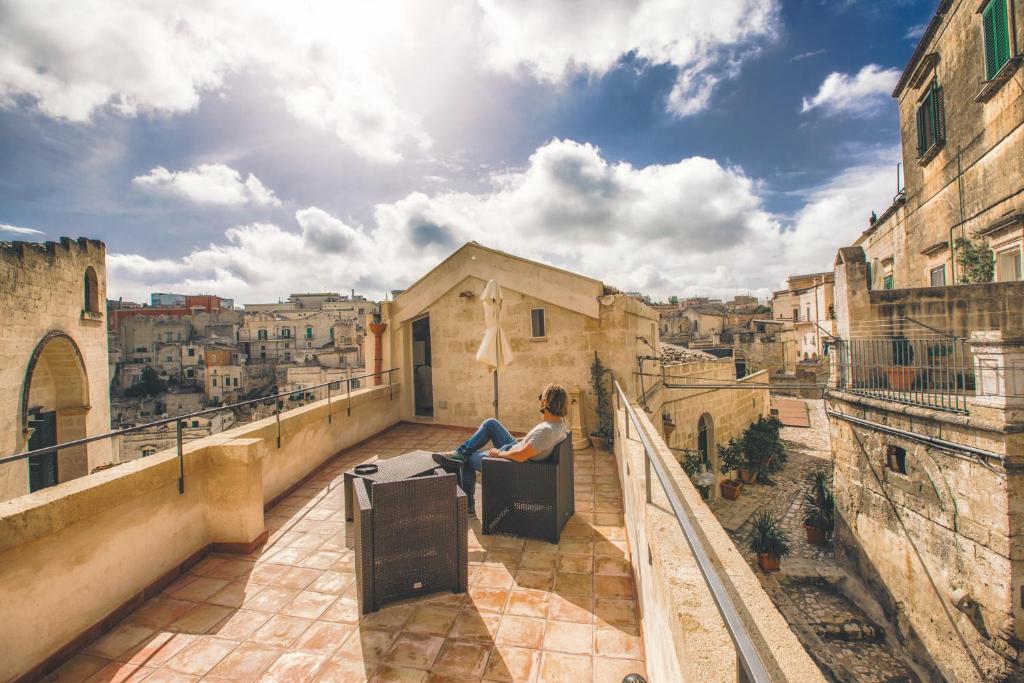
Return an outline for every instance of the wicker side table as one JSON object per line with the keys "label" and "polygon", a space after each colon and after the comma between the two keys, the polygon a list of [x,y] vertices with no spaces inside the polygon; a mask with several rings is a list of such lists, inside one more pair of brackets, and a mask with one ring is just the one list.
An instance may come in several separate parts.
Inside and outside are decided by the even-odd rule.
{"label": "wicker side table", "polygon": [[378,466],[378,472],[364,475],[355,473],[354,468],[344,472],[344,496],[346,521],[353,521],[354,502],[353,495],[353,481],[357,478],[365,479],[369,482],[368,489],[372,488],[372,482],[393,482],[432,473],[437,466],[434,462],[431,453],[427,451],[417,450],[391,458],[378,460],[373,463]]}

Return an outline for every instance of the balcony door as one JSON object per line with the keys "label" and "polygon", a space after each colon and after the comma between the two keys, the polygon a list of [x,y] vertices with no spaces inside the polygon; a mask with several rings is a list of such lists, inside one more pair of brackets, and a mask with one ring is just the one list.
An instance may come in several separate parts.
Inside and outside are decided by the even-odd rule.
{"label": "balcony door", "polygon": [[[57,452],[52,452],[44,455],[33,456],[28,459],[29,473],[29,490],[32,492],[58,484],[58,467]],[[28,449],[33,450],[57,445],[56,430],[56,411],[50,411],[31,414],[28,421],[29,426],[33,431],[29,440]]]}
{"label": "balcony door", "polygon": [[416,416],[427,417],[433,417],[432,362],[429,316],[425,316],[412,322],[412,347],[413,369],[414,403],[414,412]]}

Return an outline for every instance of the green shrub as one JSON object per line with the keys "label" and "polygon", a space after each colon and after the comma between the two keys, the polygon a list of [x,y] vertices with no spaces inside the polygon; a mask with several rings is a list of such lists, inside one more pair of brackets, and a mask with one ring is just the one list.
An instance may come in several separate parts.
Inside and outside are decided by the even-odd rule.
{"label": "green shrub", "polygon": [[824,532],[826,540],[831,539],[835,526],[834,510],[835,508],[831,477],[823,469],[807,474],[807,486],[804,492],[802,502],[803,524],[817,528]]}
{"label": "green shrub", "polygon": [[747,544],[750,550],[757,554],[766,554],[781,557],[790,554],[789,540],[788,535],[782,527],[779,519],[771,511],[760,511],[753,516],[751,526],[747,536]]}
{"label": "green shrub", "polygon": [[607,449],[611,450],[614,440],[614,426],[611,402],[608,390],[605,384],[605,376],[607,372],[595,351],[594,360],[591,366],[591,387],[594,393],[596,401],[597,425],[592,434],[605,440]]}

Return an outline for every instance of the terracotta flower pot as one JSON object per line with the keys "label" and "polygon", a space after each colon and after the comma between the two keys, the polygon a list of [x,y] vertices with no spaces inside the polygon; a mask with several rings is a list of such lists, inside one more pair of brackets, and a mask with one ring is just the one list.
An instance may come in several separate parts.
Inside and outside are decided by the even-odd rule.
{"label": "terracotta flower pot", "polygon": [[915,377],[916,371],[914,368],[899,366],[895,366],[886,368],[888,384],[889,388],[896,391],[904,391],[908,390],[912,387]]}
{"label": "terracotta flower pot", "polygon": [[742,484],[741,482],[725,480],[720,483],[721,495],[728,500],[736,500],[740,495]]}
{"label": "terracotta flower pot", "polygon": [[826,535],[824,530],[810,525],[804,525],[807,541],[809,544],[821,546],[825,545],[827,541]]}
{"label": "terracotta flower pot", "polygon": [[739,472],[739,477],[741,482],[747,484],[754,483],[757,481],[758,475],[757,471],[752,470],[740,469]]}
{"label": "terracotta flower pot", "polygon": [[760,553],[757,555],[759,567],[764,571],[777,571],[780,569],[781,557],[774,555],[770,555],[766,553]]}
{"label": "terracotta flower pot", "polygon": [[592,441],[594,446],[596,450],[606,451],[606,442],[604,437],[593,434],[590,437]]}

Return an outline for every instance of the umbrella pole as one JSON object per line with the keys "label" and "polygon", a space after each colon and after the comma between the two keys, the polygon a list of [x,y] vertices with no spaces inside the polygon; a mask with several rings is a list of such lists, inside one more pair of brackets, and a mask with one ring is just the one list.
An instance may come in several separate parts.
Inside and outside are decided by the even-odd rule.
{"label": "umbrella pole", "polygon": [[494,413],[495,419],[498,419],[498,372],[497,367],[494,371],[493,376],[494,389],[493,392],[494,395],[493,399]]}

